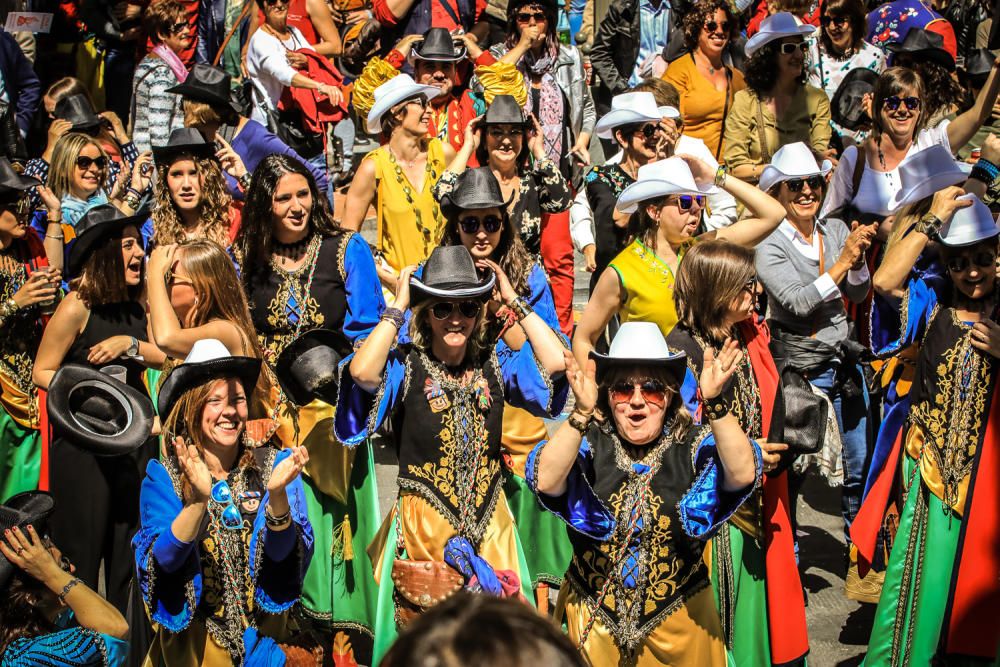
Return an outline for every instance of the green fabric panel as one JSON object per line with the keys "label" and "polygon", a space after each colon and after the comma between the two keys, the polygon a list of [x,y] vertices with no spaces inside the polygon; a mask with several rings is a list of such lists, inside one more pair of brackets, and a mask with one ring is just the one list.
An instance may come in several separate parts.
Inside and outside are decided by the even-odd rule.
{"label": "green fabric panel", "polygon": [[521,546],[524,551],[524,568],[521,575],[530,581],[530,588],[535,589],[540,581],[558,587],[561,583],[572,557],[572,545],[569,540],[565,524],[555,515],[541,508],[534,494],[524,479],[508,472],[503,486],[516,524]]}
{"label": "green fabric panel", "polygon": [[4,409],[0,406],[0,502],[4,502],[12,496],[25,491],[37,490],[39,481],[41,456],[41,438],[38,430],[23,427],[10,416]]}
{"label": "green fabric panel", "polygon": [[732,648],[727,648],[727,663],[733,667],[766,667],[771,665],[767,617],[767,602],[765,578],[765,555],[762,547],[736,527],[727,523],[723,529],[728,533],[713,539],[712,582],[717,605],[721,611],[726,607],[721,604],[721,582],[724,578],[720,569],[720,543],[724,540],[728,542],[729,562],[734,600],[728,601],[732,610]]}

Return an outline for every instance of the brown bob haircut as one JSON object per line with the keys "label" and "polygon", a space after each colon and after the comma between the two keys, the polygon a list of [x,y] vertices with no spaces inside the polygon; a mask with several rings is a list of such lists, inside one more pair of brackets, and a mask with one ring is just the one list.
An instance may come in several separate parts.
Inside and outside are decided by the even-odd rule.
{"label": "brown bob haircut", "polygon": [[732,302],[755,275],[754,251],[726,241],[714,240],[697,244],[685,253],[678,272],[674,289],[674,298],[679,321],[695,332],[703,333],[715,341],[723,341],[730,333],[724,329],[726,316]]}

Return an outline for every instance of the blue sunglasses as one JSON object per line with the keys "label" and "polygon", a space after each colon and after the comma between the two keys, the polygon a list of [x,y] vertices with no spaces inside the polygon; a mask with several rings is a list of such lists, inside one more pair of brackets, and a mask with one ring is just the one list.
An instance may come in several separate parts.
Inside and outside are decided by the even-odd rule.
{"label": "blue sunglasses", "polygon": [[240,530],[243,526],[243,516],[234,504],[231,489],[226,480],[220,480],[213,485],[211,492],[211,497],[212,501],[219,505],[223,506],[221,513],[221,521],[224,527],[228,530]]}

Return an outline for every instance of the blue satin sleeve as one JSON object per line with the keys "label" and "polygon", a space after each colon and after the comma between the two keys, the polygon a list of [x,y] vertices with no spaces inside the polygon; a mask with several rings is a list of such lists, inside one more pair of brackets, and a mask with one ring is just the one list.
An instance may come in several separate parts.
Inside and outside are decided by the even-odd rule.
{"label": "blue satin sleeve", "polygon": [[678,505],[679,514],[684,531],[693,538],[706,540],[712,537],[717,529],[746,501],[761,482],[762,470],[762,456],[760,447],[755,441],[749,440],[754,452],[755,468],[755,482],[740,491],[730,492],[723,489],[724,473],[718,456],[714,434],[709,434],[699,444],[694,457],[695,480]]}
{"label": "blue satin sleeve", "polygon": [[561,496],[550,496],[539,491],[537,485],[539,460],[542,451],[549,441],[543,441],[536,445],[529,454],[526,463],[526,481],[544,508],[564,521],[569,527],[586,536],[602,541],[609,539],[615,528],[614,514],[601,502],[591,485],[593,475],[593,458],[586,438],[584,438],[576,460],[566,479],[566,490]]}
{"label": "blue satin sleeve", "polygon": [[346,309],[343,328],[343,333],[354,346],[367,337],[378,323],[386,306],[371,250],[360,234],[353,233],[347,242],[343,259],[342,274],[344,278],[346,298]]}
{"label": "blue satin sleeve", "polygon": [[[255,520],[248,551],[252,556],[249,563],[250,576],[255,588],[255,600],[260,609],[271,614],[281,613],[291,608],[300,597],[306,572],[312,557],[314,546],[314,534],[307,515],[306,503],[302,481],[299,474],[285,487],[293,524],[283,532],[294,531],[297,539],[294,546],[279,561],[271,557],[272,549],[266,548],[266,543],[273,538],[284,539],[282,535],[266,528],[265,510],[269,500],[269,494],[265,494]],[[291,451],[286,449],[279,452],[275,458],[274,467],[291,455]]]}
{"label": "blue satin sleeve", "polygon": [[[528,279],[529,295],[527,299],[534,312],[539,315],[546,324],[556,332],[561,331],[548,277],[543,268],[537,262],[533,267]],[[560,333],[560,338],[565,342],[565,337]]]}
{"label": "blue satin sleeve", "polygon": [[368,439],[392,413],[396,406],[402,399],[402,392],[406,371],[406,358],[398,347],[390,351],[382,377],[382,382],[374,393],[368,392],[354,381],[349,368],[353,353],[341,361],[339,373],[340,379],[337,407],[334,418],[334,434],[340,442],[349,447],[354,447]]}
{"label": "blue satin sleeve", "polygon": [[933,285],[933,281],[927,279],[922,275],[909,278],[900,307],[900,338],[889,342],[875,349],[875,353],[879,356],[891,356],[909,345],[922,339],[938,301],[938,295]]}
{"label": "blue satin sleeve", "polygon": [[[404,317],[403,325],[400,329],[397,338],[397,344],[402,345],[412,343],[409,333],[409,329],[412,316],[412,309],[407,308],[403,313]],[[422,275],[424,264],[421,262],[411,276],[419,280],[422,279]]]}
{"label": "blue satin sleeve", "polygon": [[698,395],[698,382],[690,368],[687,368],[680,389],[680,394],[685,406],[691,415],[695,424],[702,424],[702,405]]}
{"label": "blue satin sleeve", "polygon": [[153,556],[161,568],[168,573],[175,572],[182,567],[189,557],[194,547],[194,542],[184,542],[175,537],[171,529],[163,532],[153,545]]}
{"label": "blue satin sleeve", "polygon": [[517,351],[510,350],[502,355],[498,352],[497,357],[505,388],[505,401],[515,407],[523,408],[539,418],[550,418],[561,414],[568,395],[569,385],[564,372],[552,377],[543,369],[535,356],[531,343],[528,341]]}
{"label": "blue satin sleeve", "polygon": [[0,657],[0,667],[105,667],[119,667],[124,664],[128,653],[128,644],[124,641],[104,634],[78,627],[72,628],[32,638],[22,638],[11,643]]}

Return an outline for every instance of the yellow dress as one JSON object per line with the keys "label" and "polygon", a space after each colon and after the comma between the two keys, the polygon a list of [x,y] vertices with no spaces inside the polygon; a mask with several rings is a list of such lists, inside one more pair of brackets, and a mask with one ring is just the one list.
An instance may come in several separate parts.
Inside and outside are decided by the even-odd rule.
{"label": "yellow dress", "polygon": [[[619,310],[620,322],[639,321],[655,322],[665,337],[674,328],[678,319],[673,298],[675,279],[673,270],[640,240],[636,239],[620,253],[609,265],[617,274],[625,297]],[[684,253],[698,241],[693,238],[681,245],[677,252],[679,265]]]}
{"label": "yellow dress", "polygon": [[432,195],[432,189],[446,167],[442,142],[435,138],[428,140],[428,151],[423,189],[417,192],[387,146],[383,146],[369,153],[364,159],[374,161],[376,184],[375,206],[377,217],[377,249],[397,272],[408,265],[418,265],[427,259],[431,252],[440,242],[444,229],[444,220],[437,202]]}

